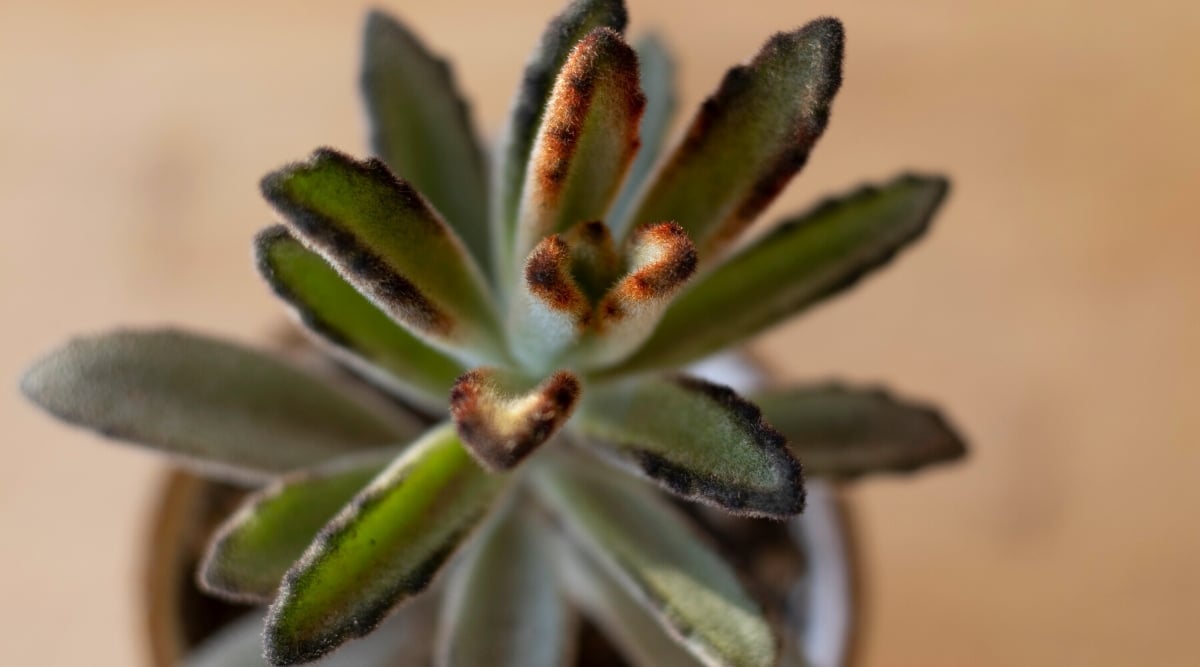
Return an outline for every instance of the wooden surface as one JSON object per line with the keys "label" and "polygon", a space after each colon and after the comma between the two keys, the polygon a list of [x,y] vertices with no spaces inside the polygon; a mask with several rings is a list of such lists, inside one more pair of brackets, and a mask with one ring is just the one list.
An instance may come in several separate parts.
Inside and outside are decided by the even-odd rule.
{"label": "wooden surface", "polygon": [[[766,35],[825,13],[843,17],[849,34],[846,82],[811,164],[768,220],[836,190],[907,167],[947,171],[956,181],[952,200],[928,240],[880,278],[762,338],[757,347],[791,377],[874,379],[945,405],[974,443],[969,463],[914,479],[871,481],[855,490],[869,567],[867,665],[1195,665],[1193,630],[1199,615],[1200,412],[1192,405],[1200,386],[1197,191],[1200,187],[1200,4],[1162,0],[1119,2],[913,0],[903,3],[696,0],[686,3],[631,0],[635,31],[658,25],[684,60],[684,109],[691,110],[730,64],[751,54]],[[259,175],[324,143],[363,153],[364,129],[354,90],[360,2],[288,3],[9,0],[0,4],[0,304],[4,317],[0,404],[6,459],[0,470],[0,665],[137,665],[145,658],[136,592],[143,525],[160,465],[146,456],[58,426],[18,400],[14,381],[25,363],[72,335],[127,324],[177,323],[253,342],[282,312],[250,268],[249,239],[273,217],[255,192]],[[497,129],[521,65],[554,0],[487,2],[413,0],[392,4],[442,52],[452,55],[484,130]]]}

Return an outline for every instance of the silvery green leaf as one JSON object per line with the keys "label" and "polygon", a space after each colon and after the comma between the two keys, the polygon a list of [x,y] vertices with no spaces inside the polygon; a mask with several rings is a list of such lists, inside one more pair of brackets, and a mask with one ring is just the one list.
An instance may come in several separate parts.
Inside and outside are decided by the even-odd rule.
{"label": "silvery green leaf", "polygon": [[522,512],[512,512],[479,539],[478,543],[456,568],[449,579],[438,637],[437,664],[441,667],[564,667],[574,664],[574,637],[576,630],[573,614],[561,594],[553,574],[554,566],[546,539],[531,517]]}
{"label": "silvery green leaf", "polygon": [[481,266],[486,269],[491,260],[487,211],[486,165],[470,116],[469,106],[458,89],[450,65],[432,53],[406,26],[380,10],[373,10],[368,15],[365,27],[361,83],[372,130],[372,145],[376,154],[398,175],[421,192],[457,232]]}
{"label": "silvery green leaf", "polygon": [[881,389],[848,387],[836,384],[795,387],[756,394],[754,399],[771,421],[787,438],[792,452],[803,461],[808,475],[850,479],[865,474],[915,471],[926,466],[957,460],[965,455],[966,447],[961,437],[939,412],[929,406],[896,399]]}
{"label": "silvery green leaf", "polygon": [[542,124],[542,118],[558,74],[576,44],[596,28],[607,27],[622,33],[628,20],[623,0],[571,0],[565,9],[548,24],[527,64],[503,134],[497,162],[497,174],[492,188],[493,244],[497,253],[498,275],[505,278],[514,274],[512,263],[517,260],[513,248],[518,210],[535,137]]}
{"label": "silvery green leaf", "polygon": [[700,252],[702,263],[712,258],[758,216],[806,162],[809,153],[827,124],[832,100],[840,85],[844,35],[839,20],[824,17],[792,32],[775,34],[749,63],[730,69],[716,92],[701,107],[679,145],[667,159],[629,221],[633,224],[671,220],[682,224]]}
{"label": "silvery green leaf", "polygon": [[748,596],[739,583],[735,572],[693,533],[684,516],[639,482],[561,456],[553,466],[535,469],[534,487],[544,504],[557,516],[569,539],[612,576],[689,651],[708,667],[772,667],[776,660],[776,640],[757,603]]}
{"label": "silvery green leaf", "polygon": [[428,345],[392,320],[351,286],[320,256],[308,250],[281,226],[274,226],[261,231],[254,242],[258,269],[276,294],[286,302],[308,330],[324,343],[338,359],[375,383],[428,410],[442,410],[453,381],[465,370],[459,362]]}
{"label": "silvery green leaf", "polygon": [[261,481],[279,473],[311,466],[346,454],[409,440],[417,430],[416,422],[401,421],[402,414],[383,416],[353,402],[327,382],[262,353],[202,336],[171,330],[122,331],[75,340],[35,364],[22,378],[21,387],[26,396],[58,418],[117,439],[138,443],[180,458],[187,464],[242,481]]}
{"label": "silvery green leaf", "polygon": [[271,602],[284,575],[304,553],[322,528],[378,474],[398,450],[389,448],[285,476],[247,498],[236,512],[221,525],[211,539],[198,574],[199,583],[209,592],[237,601],[266,604]]}
{"label": "silvery green leaf", "polygon": [[433,346],[473,362],[504,357],[495,310],[484,277],[455,233],[410,183],[397,179],[379,159],[359,161],[329,148],[317,149],[308,161],[289,165],[263,178],[262,193],[283,216],[291,234],[332,265],[344,279],[396,321]]}
{"label": "silvery green leaf", "polygon": [[647,343],[611,373],[675,366],[699,359],[754,335],[851,286],[892,259],[902,249],[923,235],[947,193],[948,181],[937,176],[903,175],[880,187],[865,187],[844,196],[830,199],[806,213],[791,218],[713,270],[697,278],[671,305]]}
{"label": "silvery green leaf", "polygon": [[805,500],[801,466],[788,450],[783,436],[764,421],[760,410],[728,388],[693,378],[680,376],[671,378],[649,377],[614,385],[589,387],[572,425],[587,438],[586,445],[626,468],[650,478],[673,493],[740,514],[784,519],[801,511]]}
{"label": "silvery green leaf", "polygon": [[374,479],[321,530],[315,542],[286,575],[268,615],[264,638],[267,658],[273,665],[293,665],[318,659],[349,640],[370,633],[398,606],[427,588],[444,565],[494,505],[509,481],[506,476],[486,473],[466,451],[449,423],[431,429]]}

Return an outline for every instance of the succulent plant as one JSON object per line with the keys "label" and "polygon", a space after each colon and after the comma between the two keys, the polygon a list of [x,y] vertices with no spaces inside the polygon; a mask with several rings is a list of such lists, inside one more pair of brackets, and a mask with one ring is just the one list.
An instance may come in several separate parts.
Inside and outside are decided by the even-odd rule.
{"label": "succulent plant", "polygon": [[[661,42],[650,36],[633,49],[622,37],[627,15],[621,0],[573,0],[549,25],[529,62],[491,169],[449,68],[404,26],[379,11],[367,18],[362,78],[376,158],[360,160],[326,147],[265,177],[261,190],[283,219],[254,240],[259,271],[312,337],[341,365],[380,393],[372,396],[268,354],[176,330],[126,331],[76,340],[34,365],[21,384],[29,398],[65,421],[176,456],[181,464],[257,489],[216,533],[198,577],[208,592],[234,600],[270,604],[263,634],[266,660],[279,666],[316,660],[372,630],[400,608],[406,613],[441,595],[437,627],[389,637],[437,634],[432,658],[414,648],[413,664],[531,666],[568,664],[579,609],[640,664],[767,666],[781,661],[779,630],[674,497],[747,517],[784,520],[804,510],[803,461],[807,475],[845,479],[866,473],[909,470],[962,456],[963,443],[937,412],[869,388],[817,385],[768,390],[749,397],[677,370],[738,343],[855,283],[923,234],[948,189],[943,177],[910,174],[828,200],[747,240],[742,233],[806,162],[825,126],[842,76],[843,26],[829,17],[771,37],[754,58],[730,70],[671,150],[659,156],[673,107],[672,63]],[[345,664],[371,664],[366,652]]]}

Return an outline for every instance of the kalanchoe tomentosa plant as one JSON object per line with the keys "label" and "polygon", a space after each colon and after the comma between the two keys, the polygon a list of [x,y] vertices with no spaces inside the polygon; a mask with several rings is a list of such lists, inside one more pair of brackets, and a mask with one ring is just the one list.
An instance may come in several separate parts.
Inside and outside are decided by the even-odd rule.
{"label": "kalanchoe tomentosa plant", "polygon": [[605,630],[633,661],[648,665],[770,666],[781,661],[779,630],[668,494],[744,516],[783,520],[804,510],[803,460],[808,475],[843,478],[876,471],[907,470],[961,456],[963,444],[935,412],[877,392],[827,385],[768,391],[749,398],[675,370],[738,343],[856,282],[924,232],[948,187],[942,177],[911,175],[835,197],[739,245],[740,235],[804,164],[825,127],[841,77],[843,28],[828,17],[771,37],[752,60],[729,71],[671,150],[658,157],[673,105],[671,60],[653,37],[632,48],[622,38],[627,15],[621,0],[574,0],[550,24],[530,59],[491,169],[448,67],[400,24],[380,12],[368,17],[362,80],[377,158],[360,160],[328,148],[265,177],[261,190],[284,220],[255,239],[258,267],[270,286],[338,362],[413,409],[358,400],[329,381],[264,354],[173,330],[124,332],[77,340],[37,364],[22,381],[26,395],[62,419],[170,453],[212,475],[262,485],[216,534],[199,577],[209,591],[235,600],[267,603],[265,657],[279,666],[316,660],[434,594],[422,596],[446,569],[433,660],[437,665],[547,666],[571,663],[575,608]]}

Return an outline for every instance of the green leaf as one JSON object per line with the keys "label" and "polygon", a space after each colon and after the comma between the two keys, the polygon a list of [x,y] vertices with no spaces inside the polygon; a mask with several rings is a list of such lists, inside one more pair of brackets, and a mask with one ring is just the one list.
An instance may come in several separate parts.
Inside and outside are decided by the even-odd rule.
{"label": "green leaf", "polygon": [[576,44],[597,27],[607,27],[622,33],[628,20],[623,0],[572,0],[565,9],[549,23],[527,64],[502,138],[497,164],[498,171],[493,190],[493,243],[498,254],[498,275],[504,278],[513,275],[512,264],[516,259],[513,247],[517,215],[535,136],[542,124],[542,118],[558,74]]}
{"label": "green leaf", "polygon": [[485,279],[464,248],[462,242],[412,186],[396,177],[377,159],[359,161],[330,149],[318,149],[307,162],[290,165],[263,178],[262,189],[265,196],[285,218],[292,234],[331,264],[340,275],[391,317],[430,344],[472,362],[504,358],[495,313]]}
{"label": "green leaf", "polygon": [[608,372],[615,374],[657,367],[673,367],[699,359],[753,335],[854,284],[864,276],[888,263],[900,250],[923,235],[949,189],[946,179],[934,176],[904,175],[881,187],[866,187],[839,198],[829,199],[811,211],[784,221],[780,226],[714,270],[694,281],[671,305],[650,340],[630,359]]}
{"label": "green leaf", "polygon": [[439,633],[437,664],[443,667],[551,667],[574,665],[575,626],[572,612],[559,592],[553,573],[555,563],[550,557],[548,544],[530,518],[514,512],[489,531],[452,574],[448,584]]}
{"label": "green leaf", "polygon": [[844,35],[839,20],[824,17],[796,31],[774,35],[751,62],[729,70],[716,93],[705,101],[680,144],[664,164],[630,222],[639,223],[673,220],[683,225],[701,253],[702,262],[709,260],[756,218],[807,161],[808,155],[827,124],[832,100],[840,85]]}
{"label": "green leaf", "polygon": [[205,337],[169,330],[118,332],[75,340],[35,364],[24,376],[20,386],[26,396],[58,418],[117,439],[135,442],[181,458],[184,463],[244,481],[257,481],[357,451],[405,441],[413,435],[417,425],[378,415],[351,401],[327,383],[262,353]]}
{"label": "green leaf", "polygon": [[579,432],[588,437],[592,446],[616,463],[644,475],[675,494],[744,515],[783,518],[799,513],[803,509],[804,493],[801,467],[787,449],[784,437],[763,421],[761,411],[728,388],[681,375],[673,378],[650,377],[622,384],[589,388],[573,424]]}
{"label": "green leaf", "polygon": [[352,638],[367,635],[399,604],[425,590],[452,554],[490,510],[507,484],[507,476],[486,474],[465,451],[450,424],[432,429],[382,472],[325,527],[298,563],[288,572],[268,616],[264,638],[268,660],[274,665],[291,665],[317,659]]}
{"label": "green leaf", "polygon": [[563,235],[555,234],[543,239],[530,254],[523,267],[523,278],[509,305],[508,325],[513,354],[524,367],[536,372],[545,372],[556,366],[564,355],[580,340],[592,320],[594,304],[575,277],[572,248]]}
{"label": "green leaf", "polygon": [[966,452],[965,442],[939,412],[928,406],[896,399],[881,389],[849,388],[836,383],[771,391],[756,395],[755,400],[774,425],[787,437],[792,452],[804,462],[806,471],[813,476],[848,478],[879,472],[911,472],[930,465],[962,459]]}
{"label": "green leaf", "polygon": [[444,410],[447,395],[455,380],[464,370],[459,362],[432,348],[397,324],[351,286],[320,256],[306,249],[281,226],[273,226],[262,231],[255,240],[255,251],[258,268],[275,293],[286,302],[307,328],[328,345],[334,356],[378,385],[386,388],[428,410]]}
{"label": "green leaf", "polygon": [[744,592],[734,572],[692,532],[684,517],[649,489],[628,478],[604,474],[593,466],[561,458],[553,468],[537,468],[534,487],[547,506],[559,517],[569,539],[619,581],[680,643],[710,667],[773,667],[776,659],[776,641],[757,604]]}
{"label": "green leaf", "polygon": [[635,154],[638,144],[638,124],[646,102],[638,82],[637,56],[616,31],[604,27],[595,29],[575,46],[558,75],[532,148],[520,209],[515,254],[522,259],[547,235],[562,232],[577,223],[602,218]]}
{"label": "green leaf", "polygon": [[666,45],[658,35],[651,34],[638,41],[635,47],[639,64],[639,80],[644,91],[647,101],[640,125],[640,146],[612,209],[606,217],[611,221],[621,221],[627,218],[638,194],[644,189],[660,155],[677,104],[676,77],[675,64]]}
{"label": "green leaf", "polygon": [[435,55],[406,27],[382,11],[373,10],[368,15],[365,27],[361,83],[372,130],[372,147],[395,173],[409,182],[426,197],[463,239],[477,261],[486,269],[491,260],[487,211],[488,202],[485,160],[472,124],[469,107],[457,87],[450,65]]}
{"label": "green leaf", "polygon": [[199,581],[207,591],[235,601],[267,604],[274,598],[282,578],[314,540],[320,530],[375,477],[395,454],[395,450],[388,450],[339,461],[285,477],[247,498],[236,512],[219,527],[210,542],[198,575]]}
{"label": "green leaf", "polygon": [[704,667],[702,663],[678,642],[661,626],[656,618],[586,555],[570,544],[559,545],[556,561],[573,604],[604,632],[605,637],[612,641],[633,667]]}

